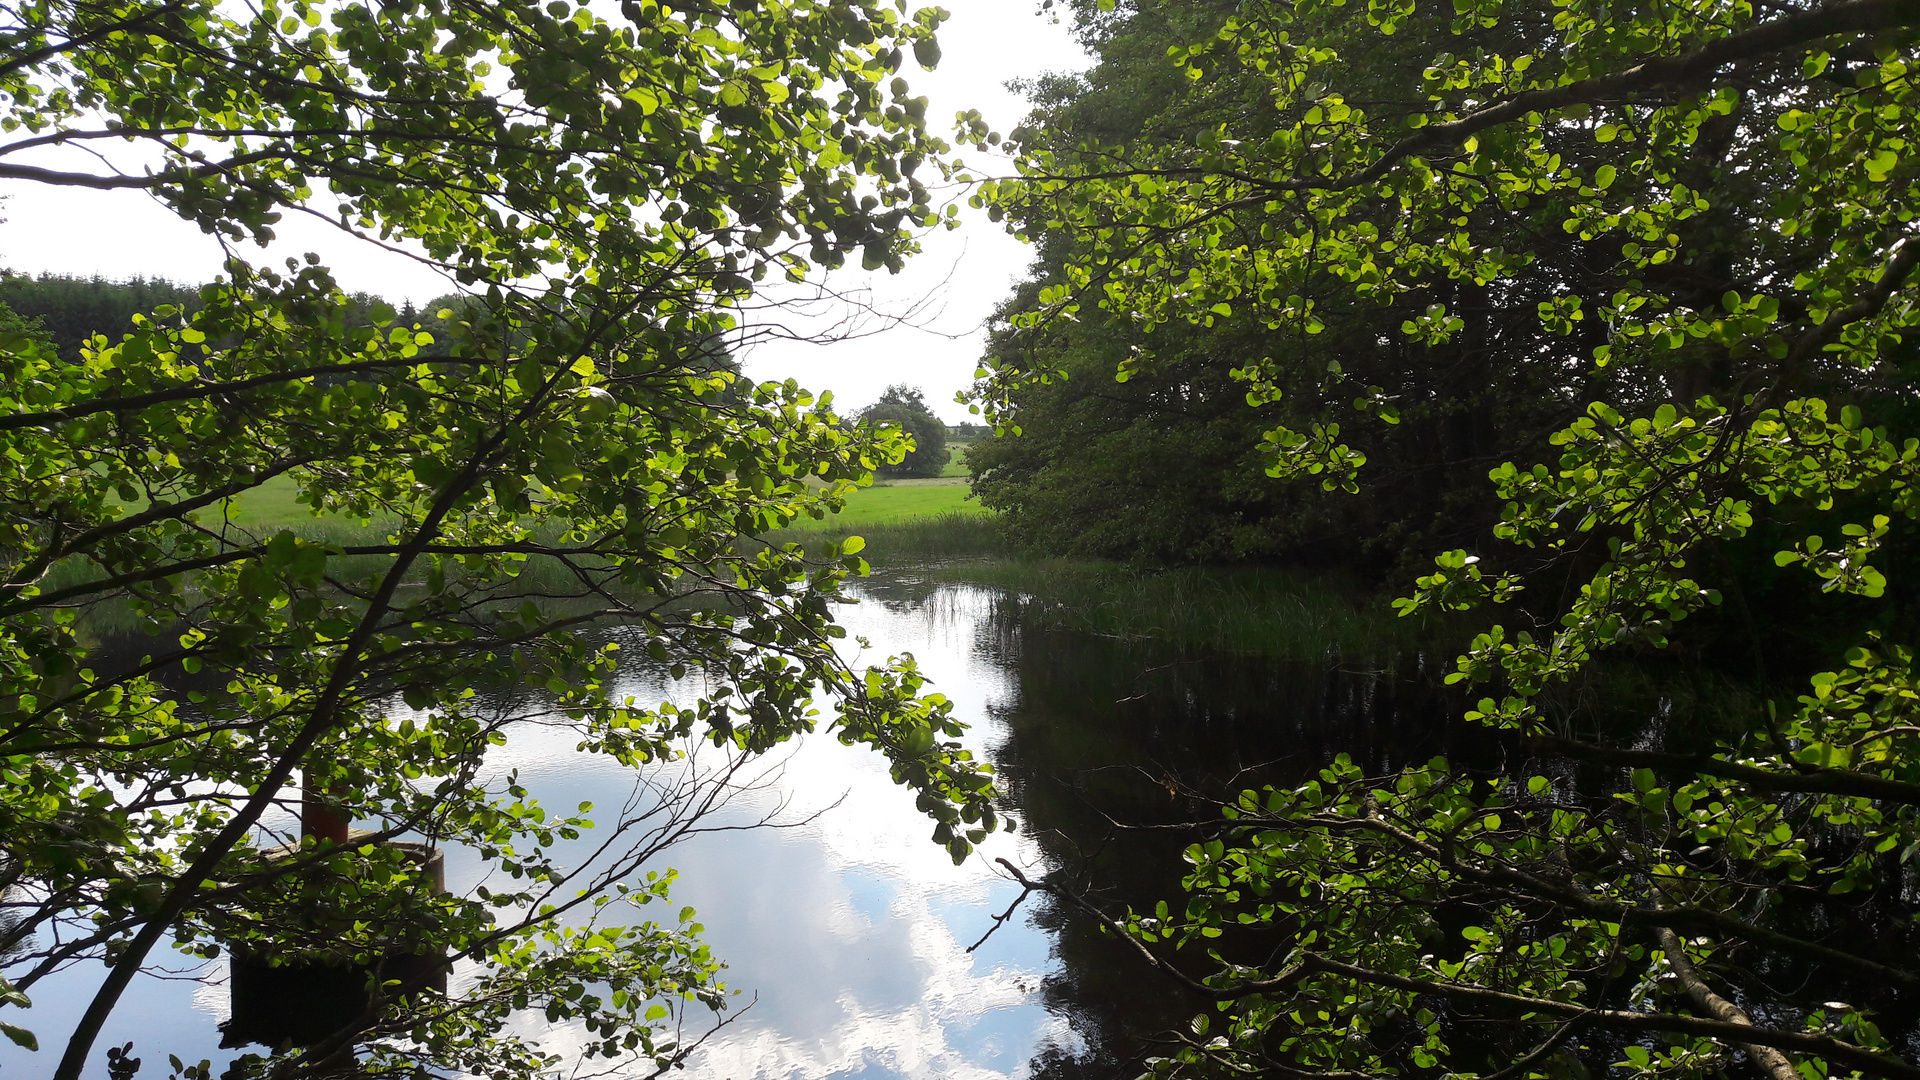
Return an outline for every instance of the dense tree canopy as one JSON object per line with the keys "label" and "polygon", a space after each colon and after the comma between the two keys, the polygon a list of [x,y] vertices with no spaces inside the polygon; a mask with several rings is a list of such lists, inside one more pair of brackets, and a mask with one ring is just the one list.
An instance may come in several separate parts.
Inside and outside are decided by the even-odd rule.
{"label": "dense tree canopy", "polygon": [[[1036,278],[1005,306],[981,390],[1011,435],[980,446],[972,460],[982,501],[1005,512],[1013,539],[1041,550],[1165,561],[1272,558],[1347,565],[1373,573],[1402,561],[1423,566],[1435,545],[1452,546],[1486,532],[1492,517],[1478,499],[1479,470],[1463,467],[1539,446],[1569,413],[1571,395],[1563,372],[1502,363],[1500,357],[1538,351],[1546,335],[1531,308],[1515,308],[1483,290],[1428,282],[1385,304],[1322,303],[1314,333],[1276,327],[1258,309],[1208,309],[1203,327],[1148,321],[1132,306],[1050,313],[1029,326],[1047,290],[1068,280],[1068,264],[1090,255],[1075,227],[1053,219],[1044,204],[1001,206],[1039,246]],[[1227,5],[1144,5],[1124,21],[1088,14],[1081,29],[1101,61],[1086,74],[1037,80],[1028,137],[1052,146],[1175,153],[1227,124],[1241,140],[1265,137],[1276,125],[1263,83],[1242,76],[1190,81],[1165,56],[1220,25]],[[1261,481],[1262,431],[1341,423],[1349,455],[1371,464],[1323,492],[1315,485],[1280,486]],[[1405,337],[1398,328],[1436,301],[1449,303],[1475,326],[1443,349]],[[1277,384],[1251,409],[1239,372],[1271,355],[1284,359],[1270,371]],[[1345,414],[1363,386],[1362,401],[1395,423],[1356,423]],[[1531,234],[1547,224],[1536,215],[1514,215],[1499,227]],[[1389,78],[1389,65],[1369,64],[1356,78]],[[1308,268],[1317,288],[1331,281],[1327,267]]]}
{"label": "dense tree canopy", "polygon": [[[998,348],[976,398],[1010,435],[1068,364],[1045,338],[1118,322],[1132,338],[1111,371],[1129,384],[1192,364],[1196,328],[1268,339],[1215,354],[1252,409],[1276,407],[1256,443],[1273,477],[1330,491],[1365,491],[1367,426],[1409,424],[1412,408],[1457,397],[1444,378],[1462,369],[1562,410],[1544,442],[1503,437],[1492,460],[1450,459],[1479,489],[1488,536],[1442,553],[1399,608],[1491,612],[1449,678],[1477,699],[1466,717],[1498,734],[1502,750],[1487,760],[1439,759],[1385,775],[1344,758],[1302,787],[1247,792],[1189,857],[1188,897],[1153,910],[1104,911],[1057,880],[1035,881],[1139,945],[1140,958],[1214,1003],[1155,1063],[1160,1075],[1625,1075],[1912,1076],[1920,954],[1914,925],[1919,685],[1911,665],[1914,426],[1915,115],[1920,9],[1887,0],[1810,4],[1701,0],[1679,5],[1266,1],[1216,6],[1143,2],[1076,7],[1095,44],[1186,33],[1159,53],[1178,92],[1108,134],[1039,122],[1016,136],[1019,175],[988,184],[981,200],[1058,248],[1055,274],[1012,322],[1036,341]],[[1603,656],[1686,645],[1700,624],[1744,620],[1754,659],[1773,657],[1783,612],[1826,627],[1824,639],[1751,676],[1761,693],[1727,703],[1724,729],[1674,729],[1661,716],[1569,718],[1542,705]],[[1410,370],[1394,383],[1371,375],[1369,356],[1398,355]],[[1766,578],[1783,611],[1755,610],[1744,587]]]}
{"label": "dense tree canopy", "polygon": [[[763,278],[842,262],[896,267],[934,216],[918,173],[945,151],[897,72],[908,57],[931,66],[941,14],[861,0],[730,5],[623,2],[617,19],[563,2],[269,3],[34,1],[8,6],[0,37],[0,177],[44,184],[147,191],[234,251],[224,277],[65,350],[20,327],[0,345],[0,826],[0,1033],[57,1057],[47,1072],[69,1080],[103,1063],[95,1039],[133,976],[171,946],[202,957],[236,949],[286,962],[371,964],[369,1010],[316,1044],[244,1057],[231,1075],[311,1075],[356,1057],[365,1074],[539,1075],[555,1063],[537,1040],[502,1034],[522,1010],[585,1028],[589,1055],[677,1061],[660,1012],[720,1003],[716,969],[687,918],[581,920],[628,886],[637,902],[663,897],[666,879],[641,872],[670,833],[608,823],[610,861],[563,867],[550,848],[588,826],[581,814],[544,812],[520,788],[475,785],[486,754],[524,715],[497,711],[494,688],[537,688],[545,720],[573,726],[584,751],[658,768],[704,737],[738,760],[821,724],[886,753],[958,858],[994,824],[988,777],[944,736],[958,731],[907,662],[856,674],[836,657],[830,608],[844,575],[863,568],[853,540],[820,566],[750,535],[837,508],[853,483],[906,449],[898,440],[850,429],[795,385],[740,386],[726,364],[730,305]],[[474,297],[410,325],[381,303],[363,313],[318,264],[255,267],[238,256],[286,214],[310,214],[442,268]],[[629,623],[649,661],[705,681],[698,701],[654,707],[613,695],[612,654],[570,631],[604,618]],[[401,849],[369,842],[410,835],[472,848],[499,870],[495,891],[436,893]],[[402,942],[427,942],[477,969],[453,999],[421,991],[433,973],[382,986],[385,957]],[[43,979],[89,962],[102,980],[72,1031],[36,1025],[29,1003]],[[244,528],[233,501],[284,483],[327,522],[304,528]],[[146,164],[68,169],[39,150],[130,144]],[[305,776],[306,837],[286,835],[298,777]],[[349,820],[372,832],[342,846]],[[680,822],[698,799],[663,808]]]}
{"label": "dense tree canopy", "polygon": [[[1220,362],[1229,351],[1247,345],[1243,334],[1170,331],[1157,340],[1159,361],[1153,376],[1115,383],[1112,372],[1139,341],[1120,324],[1103,321],[1053,327],[1040,351],[1060,376],[1025,387],[1018,393],[1018,435],[980,440],[966,451],[975,492],[984,504],[1001,512],[1003,530],[1017,546],[1058,554],[1169,563],[1239,559],[1279,553],[1300,556],[1306,546],[1297,494],[1266,480],[1255,447],[1274,409],[1246,409],[1243,391]],[[1011,366],[1024,363],[1030,343],[1023,335],[1001,331],[993,344]],[[1176,348],[1175,337],[1190,339]]]}
{"label": "dense tree canopy", "polygon": [[908,436],[912,441],[913,447],[900,461],[882,464],[878,471],[882,476],[920,478],[940,476],[951,456],[946,446],[946,426],[925,403],[923,392],[897,383],[886,388],[875,403],[860,411],[860,419],[877,428],[885,428]]}

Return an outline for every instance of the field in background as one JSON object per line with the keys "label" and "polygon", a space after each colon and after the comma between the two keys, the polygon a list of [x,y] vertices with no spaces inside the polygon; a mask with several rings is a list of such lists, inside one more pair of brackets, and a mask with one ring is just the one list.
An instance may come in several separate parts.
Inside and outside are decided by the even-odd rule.
{"label": "field in background", "polygon": [[[272,526],[296,526],[326,521],[348,525],[355,524],[348,519],[332,515],[316,517],[309,506],[296,501],[297,488],[294,479],[284,474],[269,479],[258,486],[227,502],[226,517],[235,524],[247,527]],[[204,512],[198,516],[204,521],[211,520],[212,514]]]}
{"label": "field in background", "polygon": [[[796,527],[809,531],[846,533],[871,526],[898,524],[919,519],[944,519],[952,517],[988,517],[990,512],[968,497],[969,485],[943,479],[885,482],[852,492],[842,513],[817,521],[803,521]],[[233,524],[249,528],[293,527],[304,534],[312,527],[324,526],[327,533],[355,531],[359,522],[337,516],[316,517],[306,505],[296,501],[297,488],[292,478],[279,475],[227,503],[225,515]],[[218,520],[209,510],[197,516],[209,526]]]}
{"label": "field in background", "polygon": [[820,521],[802,521],[799,528],[819,530],[841,530],[879,524],[896,524],[919,518],[939,518],[951,516],[987,516],[990,512],[976,501],[968,499],[970,487],[964,483],[925,480],[885,483],[857,490],[850,495],[842,512]]}
{"label": "field in background", "polygon": [[[941,479],[886,482],[852,492],[842,514],[766,535],[753,542],[802,544],[815,557],[826,557],[828,542],[859,534],[866,542],[862,555],[876,567],[912,568],[933,578],[1002,587],[1017,597],[1038,628],[1163,641],[1199,654],[1225,653],[1295,660],[1360,656],[1389,667],[1423,657],[1442,661],[1456,653],[1475,624],[1464,618],[1396,619],[1387,604],[1391,592],[1341,577],[1277,567],[1199,567],[1153,570],[1102,562],[1038,558],[1006,548],[997,516],[966,497],[971,489],[963,480]],[[234,524],[259,530],[287,526],[308,539],[347,545],[376,542],[384,527],[337,516],[317,517],[295,499],[294,483],[280,476],[228,504],[225,513]],[[1654,701],[1655,691],[1672,697],[1672,688],[1653,681],[1640,664],[1616,663],[1592,667],[1578,686],[1559,688],[1549,695],[1568,709],[1581,702]],[[1750,706],[1749,692],[1709,679],[1668,706],[1707,725],[1732,705]],[[91,632],[151,632],[125,606],[111,602],[89,610],[84,621]],[[561,589],[574,583],[570,573],[550,559],[534,558],[521,577],[529,588]],[[55,567],[41,586],[55,589],[91,577],[98,571],[78,564]],[[343,578],[378,572],[386,556],[359,556],[342,561],[336,571]],[[217,519],[203,510],[200,521],[211,526]]]}

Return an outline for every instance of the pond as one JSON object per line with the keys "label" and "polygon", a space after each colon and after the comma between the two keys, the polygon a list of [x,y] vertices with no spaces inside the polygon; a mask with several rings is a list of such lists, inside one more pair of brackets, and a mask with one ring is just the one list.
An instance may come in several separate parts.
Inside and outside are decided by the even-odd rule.
{"label": "pond", "polygon": [[[1441,752],[1456,708],[1420,680],[1420,658],[1400,658],[1397,674],[1330,657],[1304,663],[1186,654],[1155,644],[1050,629],[1037,601],[1001,590],[897,571],[862,581],[842,618],[851,642],[865,638],[868,660],[910,650],[971,727],[970,745],[1000,771],[1019,832],[994,836],[966,865],[955,868],[878,754],[818,736],[749,770],[751,781],[660,861],[678,871],[672,904],[694,907],[735,994],[727,1025],[715,1031],[699,1009],[687,1017],[686,1039],[706,1037],[686,1064],[686,1076],[735,1078],[1108,1076],[1127,1072],[1144,1035],[1184,1022],[1197,1006],[1070,912],[1034,897],[995,931],[995,920],[1022,892],[992,860],[1005,858],[1031,874],[1062,872],[1112,909],[1177,895],[1185,824],[1214,816],[1207,797],[1251,782],[1295,783],[1340,752],[1384,768]],[[97,1045],[132,1043],[146,1074],[165,1076],[167,1054],[221,1065],[240,1051],[218,1048],[229,1005],[224,960],[197,966],[179,958],[172,970],[142,976]],[[576,754],[572,732],[536,728],[515,736],[491,764],[558,809],[589,800],[604,812],[635,798],[636,776],[609,761]],[[82,968],[39,983],[27,1022],[56,1044],[98,981],[98,968]],[[0,1076],[40,1076],[52,1069],[58,1045],[32,1055],[0,1045]],[[622,669],[625,691],[644,700],[686,695],[658,671]],[[478,862],[451,852],[448,885],[472,887]],[[527,1030],[564,1055],[582,1033]]]}

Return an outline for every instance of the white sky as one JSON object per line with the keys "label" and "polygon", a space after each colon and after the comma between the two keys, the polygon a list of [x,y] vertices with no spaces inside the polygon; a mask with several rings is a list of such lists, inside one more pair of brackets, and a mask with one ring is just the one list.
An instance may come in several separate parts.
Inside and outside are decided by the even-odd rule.
{"label": "white sky", "polygon": [[[818,333],[849,317],[880,331],[822,346],[785,340],[764,342],[743,356],[747,374],[756,380],[793,378],[814,391],[832,390],[842,411],[873,401],[887,384],[902,382],[922,388],[928,401],[949,423],[969,418],[965,407],[952,402],[955,393],[970,383],[984,338],[983,322],[1027,267],[1030,250],[963,204],[963,228],[927,237],[925,252],[897,276],[843,270],[826,283],[836,292],[862,296],[875,311],[908,320],[890,328],[852,308],[816,307],[805,320],[784,320],[802,331]],[[223,258],[219,245],[142,193],[50,188],[24,181],[1,180],[0,266],[27,273],[53,272],[121,278],[149,275],[194,284],[216,276]],[[996,131],[1006,132],[1024,116],[1025,104],[1003,86],[1009,79],[1084,68],[1088,61],[1063,24],[1037,12],[1038,0],[943,0],[953,16],[940,30],[943,59],[938,70],[926,73],[909,61],[903,72],[917,93],[930,97],[929,123],[945,137],[955,111],[977,108]],[[247,250],[254,262],[317,250],[344,289],[419,302],[454,289],[446,279],[408,259],[349,239],[326,225],[293,215],[279,226],[280,239],[269,252]],[[88,168],[88,161],[55,151],[33,161],[49,167]],[[962,152],[977,174],[1001,171],[993,160]]]}

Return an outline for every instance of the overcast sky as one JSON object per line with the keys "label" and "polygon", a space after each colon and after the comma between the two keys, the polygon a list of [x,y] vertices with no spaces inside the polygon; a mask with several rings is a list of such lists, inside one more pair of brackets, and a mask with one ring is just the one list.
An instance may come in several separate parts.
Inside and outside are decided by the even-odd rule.
{"label": "overcast sky", "polygon": [[[950,422],[968,418],[965,407],[951,401],[970,381],[982,346],[984,320],[1023,272],[1031,254],[997,226],[963,206],[964,227],[927,237],[926,251],[897,276],[844,271],[827,282],[834,291],[859,296],[874,313],[830,303],[813,306],[807,318],[782,318],[804,333],[818,333],[852,322],[864,335],[826,345],[789,341],[765,341],[743,356],[748,375],[756,379],[796,379],[811,390],[832,390],[842,410],[872,401],[887,384],[902,382],[924,389],[928,401]],[[116,278],[152,275],[195,284],[217,275],[223,257],[216,243],[142,193],[55,189],[27,182],[0,180],[5,221],[0,223],[0,266],[31,273],[46,271]],[[930,97],[929,123],[947,137],[955,111],[978,108],[995,130],[1006,132],[1025,115],[1023,100],[1005,89],[1006,81],[1047,72],[1083,69],[1088,61],[1063,24],[1037,12],[1038,0],[944,0],[953,17],[940,30],[943,60],[934,73],[910,64],[904,72],[916,91]],[[256,262],[318,250],[344,288],[421,302],[453,289],[446,280],[412,261],[348,239],[320,222],[292,217],[280,225],[281,238],[268,253],[250,249]],[[86,169],[88,160],[53,152],[33,163]],[[963,151],[967,161],[991,172],[996,162]]]}

